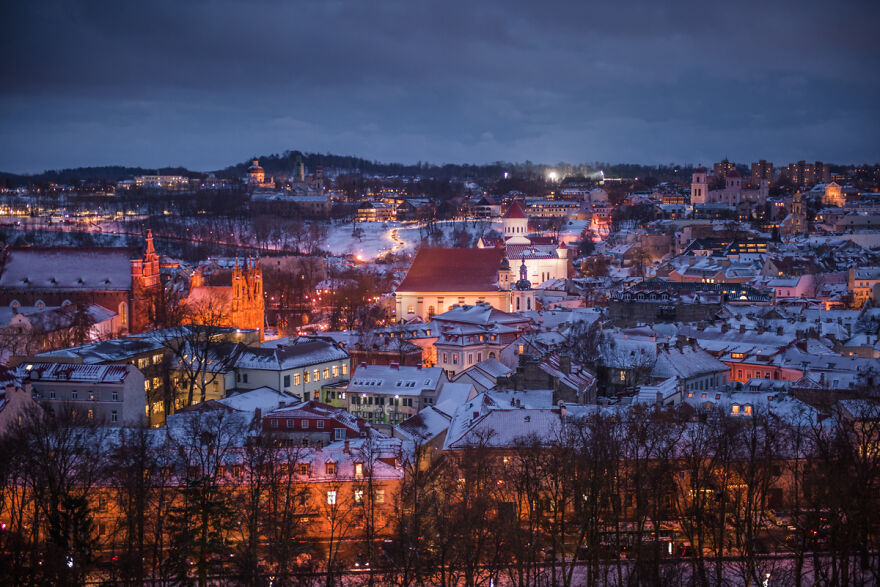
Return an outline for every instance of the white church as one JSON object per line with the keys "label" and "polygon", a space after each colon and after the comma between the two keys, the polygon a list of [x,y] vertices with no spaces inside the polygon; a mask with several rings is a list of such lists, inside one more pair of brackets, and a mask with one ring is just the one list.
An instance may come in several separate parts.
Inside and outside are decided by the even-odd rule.
{"label": "white church", "polygon": [[511,266],[518,270],[524,265],[528,280],[535,286],[539,286],[548,280],[569,278],[570,272],[569,252],[566,246],[554,237],[529,234],[528,225],[529,219],[519,202],[515,200],[502,217],[501,237],[482,237],[477,244],[478,248],[503,248]]}

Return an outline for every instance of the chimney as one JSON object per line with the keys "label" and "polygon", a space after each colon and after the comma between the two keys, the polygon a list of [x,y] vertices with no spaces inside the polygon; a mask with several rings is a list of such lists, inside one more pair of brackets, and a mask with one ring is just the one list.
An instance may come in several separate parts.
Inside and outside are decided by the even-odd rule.
{"label": "chimney", "polygon": [[479,412],[477,411],[472,411],[473,419],[477,419],[479,416]]}
{"label": "chimney", "polygon": [[350,442],[347,438],[344,442],[344,447],[343,451],[345,454],[349,454],[350,450]]}
{"label": "chimney", "polygon": [[745,324],[742,324],[741,322],[739,329],[740,334],[744,334],[746,330]]}
{"label": "chimney", "polygon": [[561,418],[565,418],[567,413],[567,409],[564,402],[561,399],[558,403]]}
{"label": "chimney", "polygon": [[561,353],[559,356],[559,366],[561,371],[566,374],[571,374],[571,358],[569,354],[565,353]]}
{"label": "chimney", "polygon": [[365,368],[367,367],[367,363],[365,362],[361,362],[360,365],[361,368]]}
{"label": "chimney", "polygon": [[261,419],[261,408],[255,408],[254,413],[254,422],[256,423],[260,423]]}
{"label": "chimney", "polygon": [[521,401],[520,399],[516,399],[516,407],[518,408],[522,408]]}
{"label": "chimney", "polygon": [[399,366],[401,365],[397,362],[391,362],[390,364],[390,368],[394,370],[399,370]]}

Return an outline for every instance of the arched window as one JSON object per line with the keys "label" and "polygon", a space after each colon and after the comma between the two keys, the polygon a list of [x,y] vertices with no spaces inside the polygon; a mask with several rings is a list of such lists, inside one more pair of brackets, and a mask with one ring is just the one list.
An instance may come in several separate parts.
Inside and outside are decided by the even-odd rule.
{"label": "arched window", "polygon": [[527,310],[531,310],[531,298],[527,298]]}
{"label": "arched window", "polygon": [[44,309],[46,306],[45,302],[43,300],[39,299],[33,304],[39,309]]}
{"label": "arched window", "polygon": [[12,309],[13,313],[18,313],[19,310],[21,306],[20,302],[17,300],[13,300],[10,304],[10,308]]}
{"label": "arched window", "polygon": [[516,299],[516,310],[520,310],[520,299],[518,296]]}
{"label": "arched window", "polygon": [[62,308],[65,307],[72,305],[72,302],[68,299],[64,299],[66,300],[62,301],[61,306]]}
{"label": "arched window", "polygon": [[119,305],[118,313],[120,317],[121,323],[124,327],[128,325],[128,311],[126,302],[121,302]]}

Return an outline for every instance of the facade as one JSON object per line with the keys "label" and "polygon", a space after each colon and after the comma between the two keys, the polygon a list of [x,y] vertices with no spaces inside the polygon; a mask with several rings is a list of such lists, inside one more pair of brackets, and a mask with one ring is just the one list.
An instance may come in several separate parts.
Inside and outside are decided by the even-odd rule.
{"label": "facade", "polygon": [[283,439],[291,446],[302,446],[323,447],[335,442],[350,440],[368,435],[368,429],[365,422],[343,409],[314,401],[308,401],[297,405],[282,407],[263,415],[261,423],[264,433],[268,433],[277,438]]}
{"label": "facade", "polygon": [[720,177],[724,179],[724,189],[710,189],[707,171],[699,166],[692,175],[691,192],[691,205],[722,204],[733,207],[741,204],[758,205],[763,205],[766,201],[769,194],[769,180],[761,180],[756,189],[748,189],[744,186],[740,172],[734,167],[724,170]]}
{"label": "facade", "polygon": [[23,378],[31,384],[36,395],[43,404],[57,413],[67,411],[77,418],[81,416],[108,426],[134,426],[145,421],[146,403],[143,374],[133,365],[88,365],[72,363],[27,363],[20,369]]}
{"label": "facade", "polygon": [[[212,321],[211,326],[221,326],[260,331],[261,340],[264,336],[265,314],[265,300],[263,292],[262,269],[254,259],[249,263],[247,259],[240,266],[237,258],[232,273],[230,286],[205,286],[201,269],[196,269],[190,279],[190,291],[186,301],[196,316],[210,306],[205,319]],[[212,323],[217,321],[217,311],[220,315],[219,324]]]}
{"label": "facade", "polygon": [[759,187],[763,181],[772,182],[774,174],[774,168],[773,163],[762,159],[762,160],[751,164],[751,174],[750,183],[752,187]]}
{"label": "facade", "polygon": [[530,328],[531,321],[525,316],[519,314],[500,311],[485,303],[479,303],[474,305],[455,306],[449,311],[434,318],[440,327],[440,336],[434,344],[437,358],[437,366],[443,369],[450,378],[470,367],[487,359],[501,359],[503,350]]}
{"label": "facade", "polygon": [[268,387],[290,394],[294,394],[305,400],[320,399],[320,391],[323,386],[336,384],[347,380],[349,375],[349,354],[330,339],[301,337],[282,344],[272,341],[273,346],[260,348],[244,347],[234,360],[235,387],[242,390]]}
{"label": "facade", "polygon": [[473,305],[483,301],[495,308],[506,312],[512,310],[518,297],[521,306],[535,307],[533,290],[521,290],[514,294],[515,279],[504,250],[498,248],[454,249],[420,248],[406,276],[395,292],[396,304],[396,317],[398,321],[407,321],[418,318],[424,321],[444,312],[454,305]]}
{"label": "facade", "polygon": [[846,197],[840,185],[835,182],[831,182],[825,186],[822,199],[823,205],[829,206],[842,207],[846,205]]}
{"label": "facade", "polygon": [[363,363],[356,367],[347,388],[339,399],[352,414],[371,423],[382,423],[397,424],[419,412],[423,408],[436,404],[439,395],[448,380],[443,370],[439,368],[408,367],[395,365],[367,365]]}
{"label": "facade", "polygon": [[849,269],[847,285],[853,299],[853,307],[860,308],[864,305],[866,301],[873,299],[875,289],[880,283],[880,268],[876,267],[861,267]]}

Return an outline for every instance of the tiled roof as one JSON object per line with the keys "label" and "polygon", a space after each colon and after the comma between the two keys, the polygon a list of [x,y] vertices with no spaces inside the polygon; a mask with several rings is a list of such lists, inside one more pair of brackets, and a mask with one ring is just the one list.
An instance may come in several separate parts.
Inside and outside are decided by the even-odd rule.
{"label": "tiled roof", "polygon": [[511,218],[522,219],[527,218],[527,216],[520,205],[518,201],[514,200],[514,201],[508,209],[503,216],[503,218]]}
{"label": "tiled roof", "polygon": [[498,290],[498,270],[504,257],[504,249],[488,248],[483,249],[471,248],[422,248],[418,252],[405,278],[396,291],[401,292],[481,292]]}

